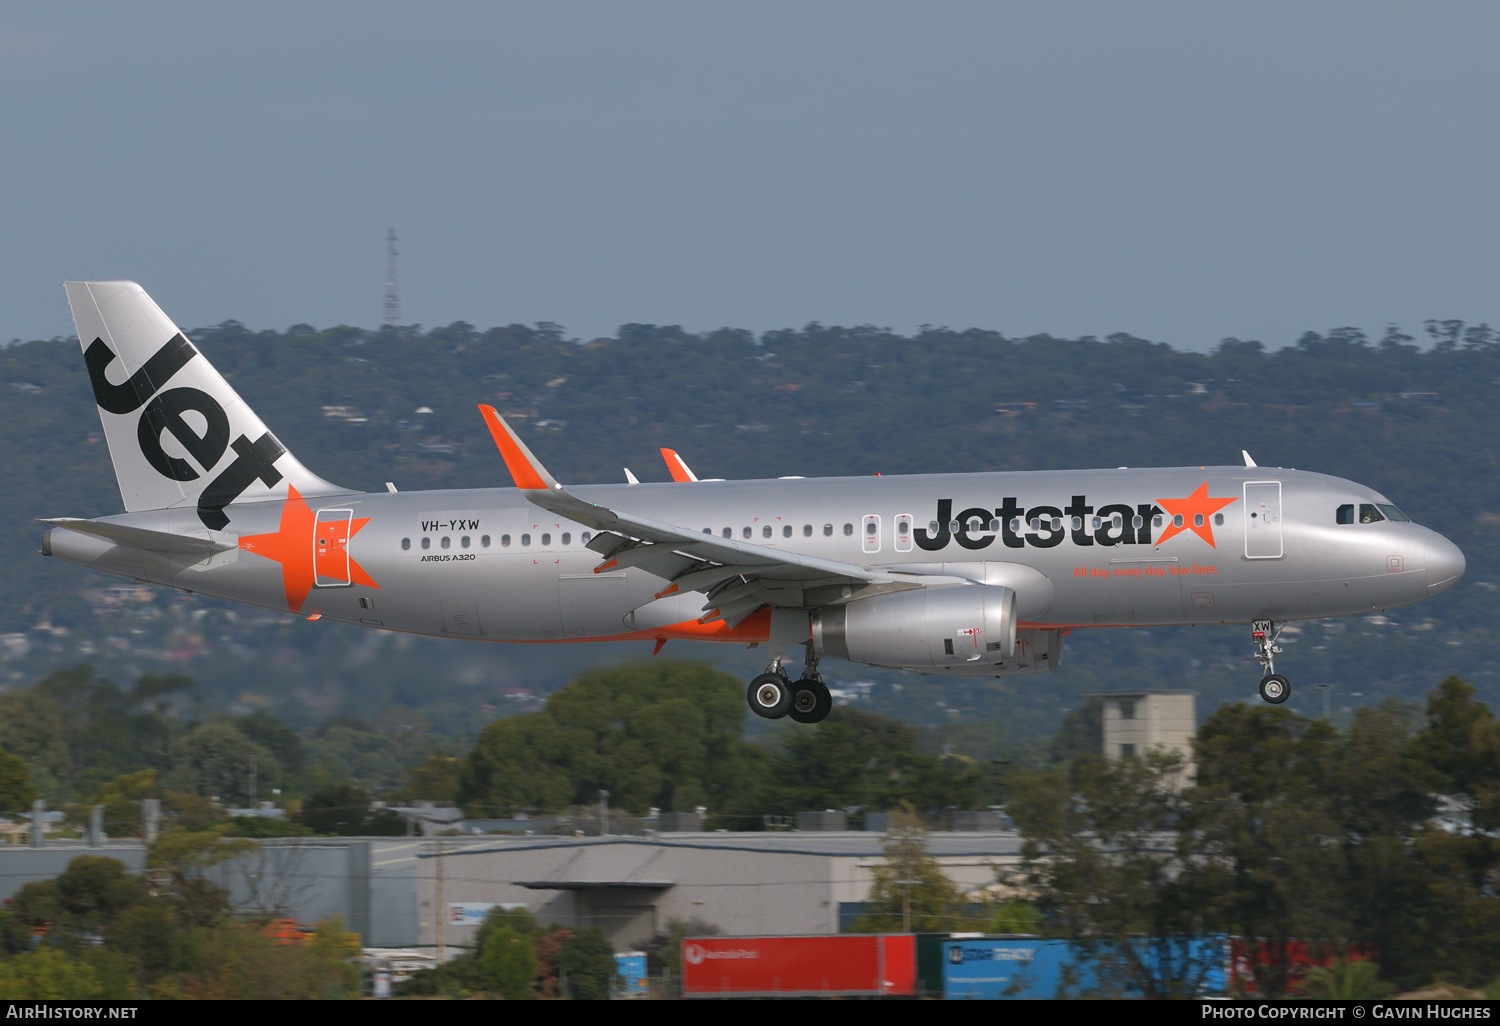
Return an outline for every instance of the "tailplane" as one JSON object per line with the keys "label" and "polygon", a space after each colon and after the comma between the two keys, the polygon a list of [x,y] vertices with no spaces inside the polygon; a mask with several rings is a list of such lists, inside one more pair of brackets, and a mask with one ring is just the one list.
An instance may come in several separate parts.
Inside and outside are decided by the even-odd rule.
{"label": "tailplane", "polygon": [[223,510],[233,502],[284,498],[290,485],[306,496],[348,492],[314,475],[298,462],[138,284],[126,281],[64,283],[125,507],[128,512],[195,506],[198,519],[212,531],[224,530],[230,519]]}

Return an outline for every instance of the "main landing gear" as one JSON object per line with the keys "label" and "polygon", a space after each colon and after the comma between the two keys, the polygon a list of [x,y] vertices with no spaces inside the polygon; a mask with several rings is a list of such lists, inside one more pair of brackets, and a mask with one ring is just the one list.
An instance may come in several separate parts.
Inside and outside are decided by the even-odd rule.
{"label": "main landing gear", "polygon": [[772,660],[766,671],[750,681],[747,691],[747,700],[752,712],[763,718],[776,719],[787,716],[800,723],[815,723],[825,719],[832,707],[831,694],[817,672],[817,661],[808,644],[808,656],[802,678],[794,682],[789,679],[782,668],[779,656]]}
{"label": "main landing gear", "polygon": [[1252,622],[1252,634],[1256,649],[1255,658],[1262,664],[1264,675],[1259,686],[1259,694],[1263,701],[1272,704],[1280,704],[1286,701],[1292,691],[1287,678],[1274,672],[1274,655],[1284,651],[1275,643],[1282,629],[1269,620],[1257,620]]}

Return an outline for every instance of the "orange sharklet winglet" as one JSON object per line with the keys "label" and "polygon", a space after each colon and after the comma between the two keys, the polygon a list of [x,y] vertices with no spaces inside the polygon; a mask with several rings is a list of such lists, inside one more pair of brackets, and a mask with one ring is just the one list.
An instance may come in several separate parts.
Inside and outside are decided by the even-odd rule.
{"label": "orange sharklet winglet", "polygon": [[517,487],[523,490],[547,490],[548,486],[539,469],[534,463],[534,459],[493,407],[480,403],[479,409],[507,467]]}
{"label": "orange sharklet winglet", "polygon": [[660,448],[660,452],[666,464],[670,474],[674,482],[683,483],[697,482],[697,478],[674,449],[666,448]]}

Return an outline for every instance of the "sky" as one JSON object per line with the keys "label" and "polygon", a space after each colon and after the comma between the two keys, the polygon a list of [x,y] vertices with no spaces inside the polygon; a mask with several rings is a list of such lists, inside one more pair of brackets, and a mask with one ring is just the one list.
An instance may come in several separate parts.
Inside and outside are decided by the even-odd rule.
{"label": "sky", "polygon": [[289,3],[5,2],[0,17],[0,340],[72,334],[61,282],[72,278],[134,278],[186,329],[236,319],[256,328],[379,324],[388,226],[399,232],[402,320],[425,325],[559,322],[572,338],[611,335],[621,323],[679,324],[691,331],[869,323],[908,333],[923,324],[1069,336],[1120,332],[1202,350],[1229,336],[1285,346],[1305,331],[1355,325],[1377,335],[1392,321],[1416,335],[1428,317],[1497,322],[1500,6],[1492,3],[1280,2],[783,2]]}

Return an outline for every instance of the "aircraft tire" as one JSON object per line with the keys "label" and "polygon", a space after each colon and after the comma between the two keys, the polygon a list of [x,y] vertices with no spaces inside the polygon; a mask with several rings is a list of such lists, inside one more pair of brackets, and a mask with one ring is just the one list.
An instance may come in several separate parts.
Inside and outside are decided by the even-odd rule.
{"label": "aircraft tire", "polygon": [[752,712],[765,719],[778,719],[787,715],[792,708],[793,698],[793,689],[786,677],[776,673],[764,673],[750,680],[747,690],[747,701]]}
{"label": "aircraft tire", "polygon": [[807,724],[820,722],[827,716],[832,707],[832,699],[828,688],[820,681],[807,678],[803,678],[794,683],[792,694],[792,703],[788,714],[795,722]]}
{"label": "aircraft tire", "polygon": [[1259,694],[1263,701],[1270,704],[1280,704],[1285,702],[1291,693],[1289,681],[1283,676],[1279,674],[1270,674],[1263,678],[1259,686]]}

